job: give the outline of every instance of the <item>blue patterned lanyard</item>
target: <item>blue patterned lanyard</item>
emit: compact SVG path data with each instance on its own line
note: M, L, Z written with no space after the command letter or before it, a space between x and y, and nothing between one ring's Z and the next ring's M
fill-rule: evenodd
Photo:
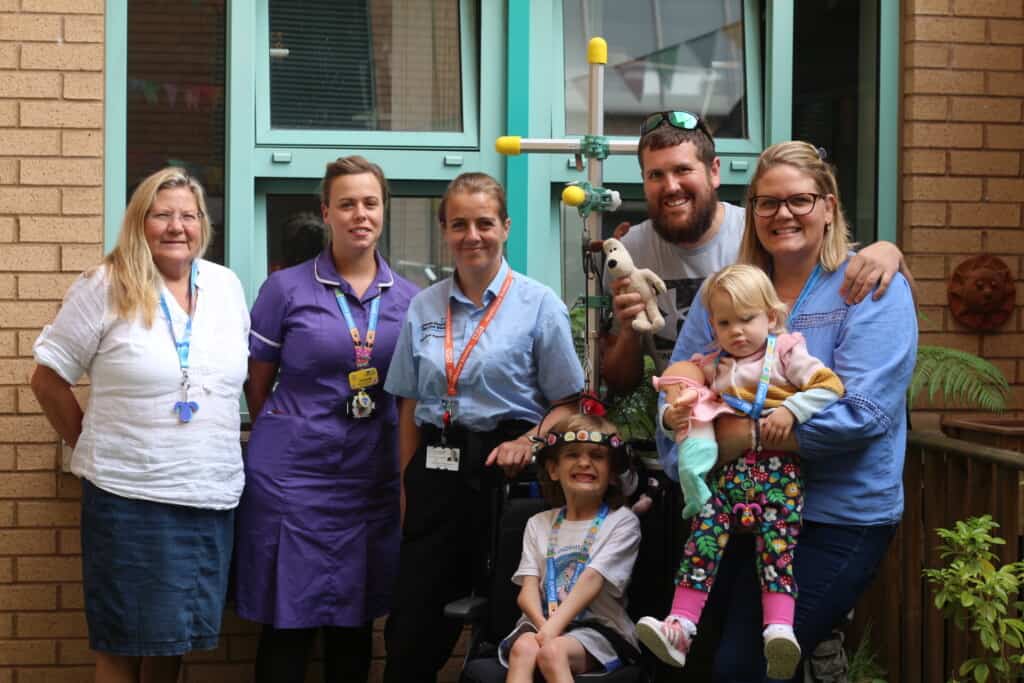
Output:
M822 265L818 263L806 281L797 299L789 312L788 318L791 322L796 316L796 313L801 307L821 276L822 270Z
M379 312L380 295L376 296L372 301L370 309L365 341L361 342L359 331L347 302L346 295L337 287L335 291L337 304L348 326L355 351L355 360L356 368L368 367L375 340L375 332L378 320Z
M173 409L178 415L180 423L188 423L199 407L197 403L189 400L188 393L190 384L189 379L189 361L193 319L193 312L196 307L198 265L197 260L193 260L190 271L189 281L190 301L190 308L184 334L181 342L177 339L170 310L163 292L161 292L159 301L167 322L171 337L174 343L181 373L181 382L182 400L176 402Z
M558 532L565 519L566 510L564 506L557 515L549 536L546 558L545 597L546 617L550 618L557 608L559 604L556 580L555 554ZM565 587L566 595L568 595L589 563L590 558L589 553L598 531L602 523L608 515L609 509L607 503L602 503L597 514L592 523L583 542L581 550L581 557L577 564L573 575Z
M777 339L775 334L769 334L766 341L766 346L762 368L755 396L753 403L725 393L721 394L722 399L731 407L748 415L755 420L760 417L770 384L771 371L774 364L776 343Z

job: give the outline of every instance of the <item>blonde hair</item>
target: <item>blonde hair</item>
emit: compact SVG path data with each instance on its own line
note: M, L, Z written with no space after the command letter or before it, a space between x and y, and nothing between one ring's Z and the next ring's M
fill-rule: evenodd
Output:
M499 182L489 175L481 172L468 172L459 175L450 182L442 197L438 210L438 220L443 227L446 223L446 208L449 197L455 194L475 194L480 193L490 196L498 205L498 217L503 222L508 219L506 195L504 189Z
M145 233L146 216L160 191L178 188L188 188L195 198L199 213L201 227L199 252L195 258L201 258L209 245L212 235L202 186L182 168L167 167L145 178L134 191L126 208L117 244L100 262L107 267L110 303L119 318L130 320L140 313L147 328L152 326L163 279L155 264Z
M843 214L837 181L832 167L822 158L817 148L807 142L789 141L775 144L764 150L760 156L754 175L748 186L745 229L741 243L738 262L755 265L766 271L770 271L773 263L771 255L765 250L757 236L755 226L756 219L751 203L755 195L758 182L765 173L774 167L785 164L792 167L814 181L818 194L834 196L835 208L833 212L833 223L825 226L825 235L818 261L825 270L834 271L846 260L848 253L853 246L848 233L848 226Z
M755 266L743 264L736 264L725 268L708 278L702 291L702 302L709 315L713 318L711 307L711 298L717 291L727 295L738 312L763 312L767 314L775 313L776 320L770 332L777 334L786 332L787 307L780 299L771 281L763 270Z

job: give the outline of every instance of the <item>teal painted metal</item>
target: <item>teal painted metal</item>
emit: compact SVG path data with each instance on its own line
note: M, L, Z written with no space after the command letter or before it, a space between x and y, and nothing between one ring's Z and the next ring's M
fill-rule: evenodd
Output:
M126 140L127 80L127 0L107 0L105 19L104 129L104 252L108 251L116 244L125 205L127 165Z
M794 0L767 0L766 11L766 39L765 92L769 94L766 110L766 135L765 146L790 139L792 134L793 51L794 9Z
M900 19L899 0L880 0L879 35L878 151L877 191L877 239L896 242L899 235L898 184L899 131Z
M551 160L544 154L526 154L529 185L527 207L527 222L521 225L529 232L530 247L525 273L549 286L557 293L561 293L561 273L564 259L560 247L563 227L558 221L550 222L548 205L559 202L561 187L553 188L551 178L545 174ZM555 8L561 13L561 2L557 2L549 9L545 9L540 2L533 2L530 15L529 84L541 84L553 74L551 66L555 61L553 46L561 43L560 34L553 34ZM553 135L551 115L553 89L532 85L529 89L529 136L549 138ZM564 97L563 90L559 87L560 97Z
M255 9L250 2L231 2L227 4L228 20L227 52L230 57L227 61L226 149L226 184L225 188L226 264L239 276L249 303L253 301L256 293L266 274L266 254L265 223L261 230L256 224L253 165L252 161L255 142L253 121L255 97L254 77L256 40L254 30L257 23Z
M445 157L451 154L446 150L371 149L350 147L346 148L272 147L259 146L251 150L251 171L258 177L264 177L305 179L322 177L326 161L353 154L362 154L381 166L389 180L448 180L465 171L485 171L500 178L502 174L501 162L493 148L493 140L491 150L459 151L464 163L460 166L451 166L444 163ZM287 152L292 156L289 163L277 163L273 161L273 154Z
M506 99L508 103L506 118L506 134L525 136L531 135L530 124L530 23L531 5L530 0L508 0ZM530 241L529 230L537 227L528 220L530 201L529 155L509 156L505 162L506 174L505 184L508 198L508 210L512 225L511 233L506 246L507 257L513 269L523 272L527 271Z
M768 70L761 62L762 51L761 42L761 2L757 0L745 0L743 4L744 9L745 81L747 108L748 138L744 140L716 140L716 151L721 155L730 155L740 153L758 156L765 145L764 133L765 109L763 93L773 94L773 90L760 88L762 69ZM722 183L727 182L723 176Z
M462 132L407 132L304 129L275 129L271 126L270 103L270 61L269 0L255 0L256 23L251 41L256 51L255 74L257 83L256 138L261 145L295 146L299 145L340 147L351 146L436 148L440 149L472 149L481 144L478 134L479 126L477 104L480 98L478 74L480 70L477 28L477 3L472 0L460 0L460 48L463 128ZM485 10L493 10L494 2L485 2Z

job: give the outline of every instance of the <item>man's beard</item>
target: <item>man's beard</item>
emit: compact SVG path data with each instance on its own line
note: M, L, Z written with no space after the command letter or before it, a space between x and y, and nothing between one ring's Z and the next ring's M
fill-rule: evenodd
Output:
M684 224L675 226L668 226L663 218L663 210L656 213L649 211L652 224L658 235L664 240L672 244L692 244L698 242L708 231L711 227L715 216L718 204L717 191L712 187L709 192L701 196L694 196L691 200L692 215Z

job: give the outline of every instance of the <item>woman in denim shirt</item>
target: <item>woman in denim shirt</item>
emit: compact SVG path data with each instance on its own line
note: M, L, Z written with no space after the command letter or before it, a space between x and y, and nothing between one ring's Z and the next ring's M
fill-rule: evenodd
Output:
M794 631L806 658L856 604L874 577L902 515L904 498L902 481L907 425L906 391L916 359L917 335L916 314L909 282L897 273L884 297L848 306L840 292L851 248L833 171L811 144L784 141L763 151L748 191L748 211L739 261L757 265L768 271L781 298L790 308L789 328L804 335L809 352L838 373L846 388L846 396L795 429L788 442L769 445L798 451L803 461L805 480L804 528L793 560L798 591ZM723 616L723 635L715 661L716 681L764 681L764 657L751 656L761 650L761 625L752 536L746 535L731 541L716 578L719 589L713 592L706 608ZM673 352L672 362L706 351L712 339L707 315L697 296ZM754 445L753 423L745 418L724 417L719 420L720 459L732 459ZM675 428L679 419L670 408L663 416L665 426Z

